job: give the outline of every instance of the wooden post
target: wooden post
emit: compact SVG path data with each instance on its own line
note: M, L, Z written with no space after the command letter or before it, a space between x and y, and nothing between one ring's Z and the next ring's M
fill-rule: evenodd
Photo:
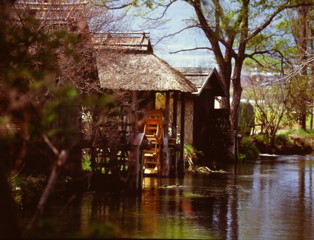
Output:
M184 177L185 168L184 151L184 147L185 129L185 93L181 93L181 124L180 141L180 158L178 164L178 176L180 177Z
M173 109L172 126L172 131L171 137L173 142L172 143L173 146L172 146L170 154L170 162L171 160L170 167L170 176L175 177L177 172L177 151L176 146L177 130L177 126L178 100L178 92L175 91L173 94L173 106L172 111Z
M133 194L140 193L142 188L143 172L143 160L141 148L141 145L144 138L144 133L139 133L135 134L131 134L129 143L131 146L129 157L129 176L127 192L131 194Z
M169 155L169 136L168 132L169 122L169 113L170 97L169 92L166 92L166 100L164 116L164 129L163 142L162 157L161 172L161 176L166 177L170 176L169 175L170 164Z
M129 160L129 176L127 186L127 191L131 194L137 193L139 189L138 190L139 174L139 163L138 159L139 155L139 147L137 143L137 131L138 133L137 126L137 106L136 108L137 100L137 96L136 92L132 92L131 95L132 95L131 100L131 120L133 128L133 132L132 132L129 140L129 144L131 145L128 162Z
M144 154L141 146L145 135L143 134L145 133L140 133L141 135L142 140L139 146L139 150L138 155L139 160L138 165L139 165L138 174L139 175L138 180L138 193L140 193L142 192L143 182L144 172L143 168L144 164Z
M178 92L174 92L173 97L173 113L172 130L172 138L176 138L177 136L177 111L178 105L177 107L178 103Z

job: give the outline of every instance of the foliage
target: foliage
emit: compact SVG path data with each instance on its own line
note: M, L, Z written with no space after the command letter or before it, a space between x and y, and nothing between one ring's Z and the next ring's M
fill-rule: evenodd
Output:
M90 157L90 155L84 154L82 158L82 170L86 171L90 171L88 172L92 171Z
M43 175L37 176L36 177L30 176L19 175L11 178L11 184L14 197L16 202L18 206L22 208L26 205L30 204L34 204L39 199L40 195L43 190L46 183L47 178Z
M240 143L239 148L239 159L242 160L257 160L259 156L259 151L255 144L252 140L252 139L247 138L243 138Z
M16 177L16 187L13 188L17 202L21 204L38 197L38 193L46 201L41 202L41 211L46 202L67 159L71 149L76 146L81 134L80 123L80 107L102 107L112 100L105 94L101 97L97 96L95 91L88 89L84 83L96 82L94 69L97 65L90 61L94 56L90 50L92 49L85 37L84 32L75 32L83 29L56 28L50 24L44 24L35 18L34 11L5 8L0 3L0 43L3 49L0 53L0 155L1 179L8 174L12 166L15 173L24 171L27 167L33 171L44 161L46 167L43 173L48 174L50 165L55 172L42 194L42 178L26 177L23 181ZM0 218L0 232L3 232L3 218L13 219L14 212L12 208ZM2 193L3 199L8 198L7 202L9 206L10 191ZM91 83L92 89L97 88ZM71 165L66 165L69 170ZM13 222L9 223L14 227ZM9 234L14 234L12 230Z
M274 142L275 145L287 145L290 141L289 136L286 134L280 134L276 135Z
M261 142L268 144L270 144L270 139L268 135L262 134L255 134L257 135L253 135L252 138L254 138L256 141Z
M282 135L291 136L291 135L303 137L309 139L314 139L314 130L312 129L313 130L296 129L292 129L288 130L284 130L280 131L280 135Z
M184 147L184 157L186 161L187 161L189 165L189 169L192 169L196 164L197 166L197 160L200 154L201 155L202 155L202 151L199 151L194 148L190 145L189 144L185 144Z
M165 107L165 101L166 97L164 93L157 92L156 95L156 108L159 109L164 109Z
M275 27L274 29L282 34L274 34L268 37L268 49L272 49L271 54L258 58L258 61L246 61L247 66L261 72L269 72L274 76L272 81L279 83L285 86L286 92L282 94L289 97L286 106L287 110L283 119L287 125L291 125L298 123L302 128L306 129L306 117L311 113L313 98L313 68L310 66L313 61L313 31L311 31L313 24L311 20L313 17L313 3L293 8L281 13L280 18L274 21ZM304 3L307 1L299 1L296 3ZM274 74L278 74L277 78ZM280 77L280 83L278 79Z
M314 137L313 129L312 131L306 131L299 129L292 129L290 130L281 130L275 137L272 144L270 137L266 135L261 134L252 136L256 145L260 151L264 153L283 154L305 154L309 153L313 151L312 140Z

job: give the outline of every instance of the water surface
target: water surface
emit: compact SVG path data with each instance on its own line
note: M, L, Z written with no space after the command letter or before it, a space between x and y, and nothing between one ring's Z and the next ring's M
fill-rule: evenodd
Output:
M66 235L72 232L80 232L84 237L91 233L91 222L94 226L94 231L108 231L109 236L125 238L148 238L204 239L314 239L313 172L314 156L278 156L278 158L266 158L254 163L244 163L225 167L229 174L209 177L186 175L185 179L157 178L145 177L144 182L142 197L130 197L90 192L86 193L78 200L66 207L61 208L56 204L49 207L47 216L57 218L60 223L60 230Z

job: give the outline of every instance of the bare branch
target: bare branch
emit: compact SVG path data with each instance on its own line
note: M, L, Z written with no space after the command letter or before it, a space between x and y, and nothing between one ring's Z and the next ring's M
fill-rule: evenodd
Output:
M119 5L111 6L110 6L105 3L99 4L95 4L95 6L102 7L104 7L109 10L117 10L125 8L134 4L131 2L128 3Z
M214 49L207 47L195 47L197 48L184 49L176 51L170 52L170 54L175 54L181 52L189 51L200 50L207 50L211 51Z
M200 26L198 25L190 25L192 26L188 26L178 31L164 36L159 39L155 44L155 46L161 42L163 40L167 38L172 37L188 29L196 28Z
M307 66L312 63L314 63L314 56L311 56L310 58L305 61L304 61L297 65L284 77L277 80L277 81L288 80L302 73L302 69L303 69Z
M165 16L167 11L171 5L177 1L178 0L171 0L170 3L166 4L158 4L157 8L158 6L163 7L165 8L160 16L156 18L148 18L150 17L146 18L144 16L144 19L146 19L150 21L156 21L160 20Z
M59 151L56 149L47 136L46 136L44 133L43 138L45 142L50 148L57 157L59 155Z

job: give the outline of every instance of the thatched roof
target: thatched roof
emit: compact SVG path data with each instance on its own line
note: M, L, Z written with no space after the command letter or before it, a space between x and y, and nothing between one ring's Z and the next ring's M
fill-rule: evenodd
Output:
M17 0L14 5L14 8L16 12L16 19L19 20L30 14L40 21L42 28L51 30L53 28L59 29L61 28L68 29L72 31L76 28L84 29L83 28L88 29L86 18L83 8L89 3L81 0L63 1L57 1L35 0Z
M77 11L82 9L88 2L84 1L61 2L57 1L53 1L47 2L49 1L35 0L17 0L14 5L14 9L20 9L24 11L30 11L36 18L36 19L56 22L61 21L66 23L69 19L77 19Z
M98 43L95 48L98 49L97 60L98 73L101 87L105 89L120 90L143 91L171 91L192 92L196 91L195 86L185 78L182 74L167 63L153 54L152 47L147 36L143 35L138 37L126 38L106 39L104 40L107 45L100 47ZM108 51L108 49L113 49L117 51Z
M177 68L188 80L196 86L197 90L191 94L200 95L204 88L205 89L213 89L214 91L215 96L227 96L224 85L223 84L216 69L216 68L209 69L199 68L186 68L182 67L184 68Z

